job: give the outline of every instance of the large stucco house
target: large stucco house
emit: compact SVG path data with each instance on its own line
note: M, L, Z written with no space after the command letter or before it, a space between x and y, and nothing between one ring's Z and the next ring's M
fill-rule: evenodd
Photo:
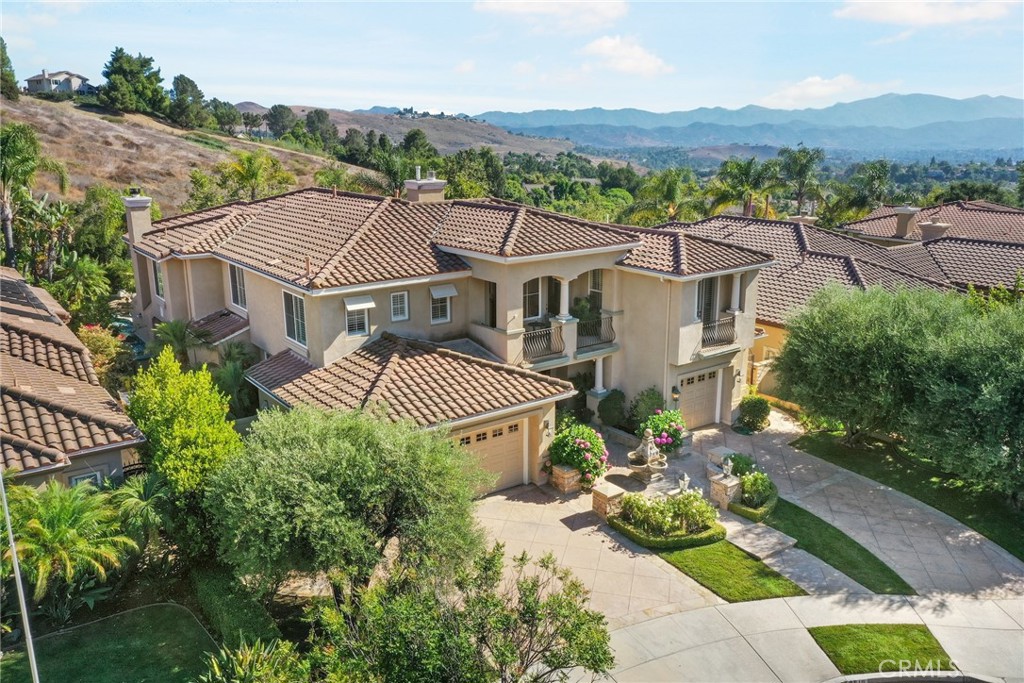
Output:
M151 223L148 197L126 197L130 246L137 287L134 314L141 333L160 321L188 319L217 345L229 340L249 341L264 359L249 370L248 379L259 389L261 407L310 404L331 408L356 408L383 401L395 418L410 418L426 428L447 424L453 438L473 450L497 479L496 488L543 480L542 461L555 429L554 405L575 393L568 379L581 372L593 373L596 385L587 400L593 405L613 387L631 396L652 385L670 399L674 394L690 428L731 420L745 389L744 373L754 343L759 273L774 262L768 253L670 229L639 229L595 223L498 200L444 201L444 180L408 180L408 201L310 188L252 202L239 202ZM590 316L572 317L583 298L594 304Z
M41 73L26 79L26 91L33 94L42 93L59 93L87 95L96 93L97 88L88 83L89 79L79 74L64 70L49 72L45 69Z

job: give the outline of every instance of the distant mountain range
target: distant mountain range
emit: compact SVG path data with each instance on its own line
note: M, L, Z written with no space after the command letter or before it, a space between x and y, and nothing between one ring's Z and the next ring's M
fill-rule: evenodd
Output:
M479 114L474 117L504 128L518 130L543 127L577 125L631 126L637 128L679 127L699 123L734 126L775 125L800 122L820 126L877 126L899 128L911 128L948 121L970 121L993 118L1024 118L1024 100L1002 96L979 96L960 100L925 94L887 94L881 96L815 109L782 110L750 105L734 110L717 107L665 113L657 113L636 109L536 110L522 113L491 111Z

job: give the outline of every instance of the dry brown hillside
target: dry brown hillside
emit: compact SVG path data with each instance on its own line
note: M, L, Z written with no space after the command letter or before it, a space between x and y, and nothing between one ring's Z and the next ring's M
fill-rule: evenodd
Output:
M54 103L23 96L18 102L3 101L1 115L4 122L15 121L27 123L37 131L45 154L63 162L68 168L72 185L66 199L80 200L88 186L100 183L116 187L138 184L159 203L165 215L175 214L187 197L189 185L188 176L193 167L208 170L215 164L230 157L230 151L214 149L185 139L189 132L174 128L140 115L112 117L77 108L70 103ZM312 185L312 174L329 162L324 158L224 137L215 137L231 149L250 150L263 146L279 159L285 167L297 177L299 187ZM56 193L56 184L49 178L40 175L38 190Z
M443 156L465 149L487 146L503 156L508 151L553 156L573 148L573 144L565 140L529 137L515 134L487 123L453 119L418 118L410 119L392 115L358 113L336 109L325 109L342 135L349 128L355 128L365 132L372 130L386 133L391 140L397 142L401 141L409 130L416 128L423 130L427 138ZM242 102L235 105L242 111L265 113L268 108L252 102ZM303 106L291 106L292 110L301 118L315 107Z

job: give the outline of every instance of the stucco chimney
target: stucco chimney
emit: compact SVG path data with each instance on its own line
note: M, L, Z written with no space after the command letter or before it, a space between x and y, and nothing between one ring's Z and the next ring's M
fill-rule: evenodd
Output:
M144 196L138 188L131 188L129 196L123 197L122 200L126 206L127 232L129 242L134 245L141 240L142 235L152 229L150 209L152 201L150 197Z
M944 236L953 225L945 223L926 222L928 223L918 223L918 228L920 229L922 242L926 242L940 238Z
M815 216L809 216L799 215L797 216L791 216L787 219L791 222L800 223L806 225L812 226L820 219Z
M896 237L905 238L917 227L916 216L920 209L906 205L894 209L897 218Z
M43 69L41 74L43 79L46 80L50 77L49 76L47 69Z
M420 167L416 166L416 179L406 180L405 185L407 195L407 199L411 202L420 202L427 203L440 202L444 200L444 189L446 185L446 181L441 179L437 179L434 171L428 171L427 178L424 180L420 178Z

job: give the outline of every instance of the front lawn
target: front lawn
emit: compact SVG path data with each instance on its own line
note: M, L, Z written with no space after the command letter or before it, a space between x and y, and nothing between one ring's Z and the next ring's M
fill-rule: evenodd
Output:
M875 593L886 594L915 595L915 591L900 576L877 557L846 534L817 516L784 499L779 500L773 512L764 519L764 523L796 539L796 546L821 559Z
M906 624L860 624L808 628L808 630L817 643L843 675L900 671L954 670L949 656L931 633L926 626Z
M164 604L150 606L113 616L71 631L37 638L35 645L41 681L53 681L101 683L186 683L206 671L206 653L216 650L216 646L190 611L181 606ZM6 653L0 663L0 678L6 683L27 683L31 680L28 662L23 650Z
M729 602L738 602L783 597L807 595L800 587L753 556L727 541L721 541L713 544L695 548L659 553L662 558L684 573Z
M794 447L898 490L911 496L951 516L987 537L1020 559L1024 559L1024 512L1013 508L1001 494L982 489L953 475L940 472L927 462L891 445L874 442L855 448L844 447L837 434L817 432L802 436L792 443Z

